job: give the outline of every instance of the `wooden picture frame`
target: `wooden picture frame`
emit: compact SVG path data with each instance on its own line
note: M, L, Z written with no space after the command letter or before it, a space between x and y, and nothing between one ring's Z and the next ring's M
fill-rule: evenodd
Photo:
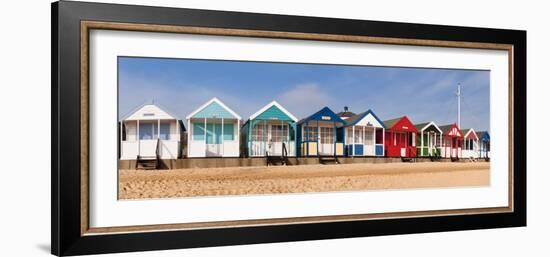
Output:
M230 12L61 1L52 4L52 212L52 255L72 255L200 247L369 236L526 226L526 31L399 23ZM347 215L236 221L151 225L127 227L91 228L89 224L88 166L89 162L89 67L88 36L91 29L194 34L345 42L506 50L509 54L509 174L509 207L484 208L396 213Z

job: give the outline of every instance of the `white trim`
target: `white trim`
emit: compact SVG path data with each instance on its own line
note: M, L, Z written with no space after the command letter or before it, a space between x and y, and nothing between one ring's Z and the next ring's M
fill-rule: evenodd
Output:
M273 101L263 107L255 113L252 115L251 115L249 119L252 120L254 119L261 114L271 107L274 106L275 106L285 113L288 116L295 122L299 121L298 120L298 119L276 101Z
M373 111L371 110L364 112L366 114L360 119L353 122L353 125L360 126L366 126L359 123L361 123L370 116L374 122L377 122L371 127L383 128L384 126L382 121L381 121L375 116ZM361 114L357 114L357 115L361 115L362 113ZM368 112L367 114L366 112Z
M464 133L464 138L467 138L469 134L473 132L476 138L476 140L479 140L479 136L478 138L477 133L474 132L476 131L472 128L471 127L465 135Z
M240 120L241 118L240 116L218 99L218 98L215 97L213 98L202 105L186 117L186 119L190 119L199 112L205 108L212 103L215 102L221 106L227 111L231 113L234 117L235 118Z
M442 134L443 133L439 127L432 121L430 122L425 126L421 129L421 132L425 132L423 131L428 128L430 125L434 125L438 131Z
M158 104L148 103L144 103L137 107L132 110L132 111L125 115L120 119L121 121L128 120L139 120L137 119L129 119L129 118L142 109L147 106L153 106L157 108L168 115L171 119L175 119L177 120L179 119L178 116L177 116L166 110L167 109L163 106L157 103ZM141 119L144 120L148 120L146 119ZM151 119L154 120L156 119Z

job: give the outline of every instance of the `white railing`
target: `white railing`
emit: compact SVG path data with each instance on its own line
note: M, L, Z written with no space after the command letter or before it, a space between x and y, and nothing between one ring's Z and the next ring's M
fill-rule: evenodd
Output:
M121 148L121 160L135 160L138 154L143 157L156 157L157 139L153 140L126 141L122 141ZM161 159L177 159L179 150L180 141L176 140L160 140L159 150L159 154Z
M250 157L264 157L267 151L269 155L282 155L282 142L275 142L270 145L268 142L258 141L251 141L249 145L250 149ZM295 156L295 141L287 141L289 142L284 142L286 147L288 156Z

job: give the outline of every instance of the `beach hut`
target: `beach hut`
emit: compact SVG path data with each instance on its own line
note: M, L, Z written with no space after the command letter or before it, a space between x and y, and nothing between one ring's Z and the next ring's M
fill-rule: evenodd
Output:
M182 134L184 134L185 128L182 123L175 115L171 114L155 104L144 104L133 111L128 115L122 118L120 122L120 160L153 159L178 159L181 155L181 145Z
M448 125L440 126L440 128L443 132L442 154L442 157L447 158L461 158L462 154L463 134L459 128L456 123Z
M417 138L417 156L426 157L430 157L441 156L442 135L443 133L441 129L432 121L432 122L417 124L415 126L419 132L419 136Z
M418 131L411 121L405 116L402 117L384 121L383 122L386 128L384 143L386 152L385 151L385 155L389 157L416 157L416 135Z
M479 158L489 159L490 157L490 136L488 132L486 131L485 131L476 132L476 133L479 139L479 155L478 153Z
M344 152L343 137L343 133L338 130L344 125L344 121L329 108L325 107L307 118L301 120L297 123L298 155L304 157L317 156L343 156Z
M218 98L213 98L198 108L186 117L189 130L188 135L188 157L239 157L239 147L240 123L241 117L223 103Z
M383 138L385 129L384 124L370 109L368 111L355 115L345 119L344 134L345 151L347 156L384 156L384 142Z
M297 118L275 101L272 102L263 107L251 116L245 123L242 128L243 148L245 156L254 157L261 157L266 156L266 152L270 156L281 156L285 155L292 156L296 156L296 126Z
M471 129L465 129L461 130L461 132L464 136L464 141L462 149L462 158L466 158L475 159L479 158L479 139L474 129L470 128Z

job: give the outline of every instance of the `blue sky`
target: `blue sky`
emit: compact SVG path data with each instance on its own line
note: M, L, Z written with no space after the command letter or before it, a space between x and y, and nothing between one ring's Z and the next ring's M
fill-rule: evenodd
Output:
M348 106L351 111L358 113L371 109L383 120L406 115L415 123L433 121L441 125L456 122L457 102L455 94L457 83L462 84L462 128L472 127L477 130L489 130L489 71L415 68L279 63L174 59L123 57L119 57L119 115L124 116L143 103L154 101L182 119L198 107L213 97L217 97L245 119L272 100L276 100L297 117L301 119L326 106L337 112Z

